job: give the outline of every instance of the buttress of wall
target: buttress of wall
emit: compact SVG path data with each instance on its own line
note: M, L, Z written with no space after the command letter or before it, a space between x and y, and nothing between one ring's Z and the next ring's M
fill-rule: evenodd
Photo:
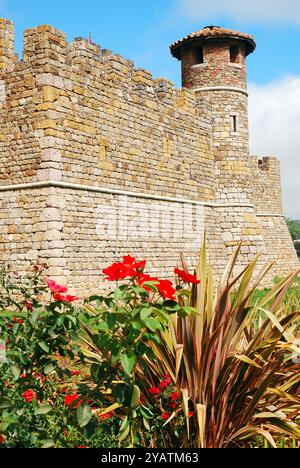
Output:
M267 157L260 159L252 156L251 161L253 203L257 221L260 227L262 235L263 243L262 249L258 251L261 255L262 262L274 262L274 266L266 280L266 284L270 284L274 277L283 277L288 275L293 270L299 269L299 261L283 214L280 166L279 160L273 157Z
M52 180L173 196L182 196L195 199L210 200L214 198L215 181L212 149L211 114L209 106L197 107L194 91L188 90L175 90L173 84L163 79L154 80L150 73L133 67L132 63L80 38L67 46L64 34L48 25L24 31L24 52L23 61L5 70L3 74L5 99L2 117L2 153L5 183Z
M281 181L280 162L276 157L265 157L260 159L256 157L250 157L251 167L251 174L252 200L257 214L264 213L283 214Z

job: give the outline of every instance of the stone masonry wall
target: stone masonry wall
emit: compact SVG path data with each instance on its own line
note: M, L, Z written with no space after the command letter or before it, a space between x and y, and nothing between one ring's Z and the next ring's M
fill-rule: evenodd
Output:
M273 275L279 276L298 265L282 215L279 170L276 160L266 159L263 166L248 154L247 96L241 92L233 94L225 90L199 94L190 89L177 90L167 79L154 80L149 72L134 68L133 63L79 37L68 45L64 33L49 26L42 26L25 31L23 61L17 61L14 51L12 22L0 20L0 156L0 263L13 263L15 269L26 270L31 262L38 260L50 263L49 276L72 284L75 291L86 293L103 286L100 272L103 267L127 253L149 259L150 272L170 277L174 266L179 263L180 252L184 252L191 266L195 266L205 227L210 260L218 276L222 273L232 251L243 241L240 269L258 253L262 254L262 263L276 257L269 242L281 242L279 260ZM241 51L234 76L245 79L244 55ZM233 116L237 116L238 132L233 129ZM213 55L213 50L206 49L204 58ZM229 67L219 70L229 78Z

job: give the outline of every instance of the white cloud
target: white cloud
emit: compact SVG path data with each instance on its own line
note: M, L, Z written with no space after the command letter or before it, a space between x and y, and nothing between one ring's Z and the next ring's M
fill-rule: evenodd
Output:
M300 77L288 76L276 82L262 86L250 84L249 91L250 141L251 154L262 156L277 156L281 161L283 193L284 193L285 210L288 216L296 219L300 219L300 183L299 179L300 173Z
M220 16L247 23L252 22L262 23L278 21L279 22L288 22L300 24L300 0L253 0L249 1L243 0L178 0L178 5L181 13L196 21L201 20L206 20L211 23L217 21Z

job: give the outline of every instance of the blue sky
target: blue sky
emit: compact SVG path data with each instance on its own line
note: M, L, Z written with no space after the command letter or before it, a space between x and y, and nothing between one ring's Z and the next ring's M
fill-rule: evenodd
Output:
M69 41L78 36L88 36L91 31L93 41L134 61L137 67L141 67L151 71L155 77L163 76L173 81L180 87L180 63L170 56L169 45L178 39L208 24L213 24L240 30L254 35L257 42L257 51L248 58L250 101L250 137L252 154L269 155L278 155L282 162L282 172L285 207L288 216L300 219L299 186L300 158L298 152L300 142L300 0L252 0L248 2L241 0L142 0L85 0L0 0L0 16L11 19L15 22L17 51L21 54L22 48L22 34L24 29L43 24L50 24L66 32Z

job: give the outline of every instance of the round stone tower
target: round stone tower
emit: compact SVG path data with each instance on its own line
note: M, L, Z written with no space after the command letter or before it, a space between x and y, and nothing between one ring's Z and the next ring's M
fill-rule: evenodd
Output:
M243 33L225 29L215 26L210 26L189 35L171 45L171 54L182 62L182 86L194 90L198 96L200 108L206 105L211 109L212 117L212 135L213 147L216 165L216 176L218 180L216 186L216 201L231 202L250 202L251 196L248 121L248 105L247 82L246 57L255 50L256 45L252 36Z

